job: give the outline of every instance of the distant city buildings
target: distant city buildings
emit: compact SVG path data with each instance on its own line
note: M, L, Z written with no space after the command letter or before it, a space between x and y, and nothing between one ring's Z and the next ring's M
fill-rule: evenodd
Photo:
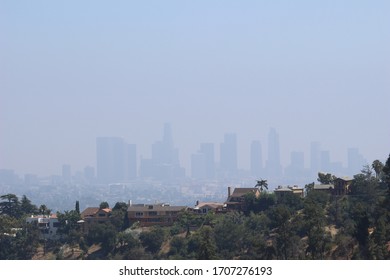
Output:
M96 156L97 160L96 164L97 170L97 180L101 183L108 183L121 182L137 177L137 169L136 146L133 144L127 144L121 137L98 137L96 140Z
M196 151L191 154L188 175L179 160L179 149L175 148L171 125L167 122L163 127L161 140L155 141L151 146L151 155L148 159L142 156L138 157L136 144L130 144L120 137L96 137L96 166L87 166L83 169L73 171L71 164L63 164L58 174L43 177L33 174L26 174L22 177L17 175L13 169L0 169L0 187L4 192L8 192L16 185L21 186L26 185L34 188L42 186L54 186L53 192L62 190L65 184L69 190L71 185L86 186L94 185L105 186L110 195L115 196L126 193L129 189L135 190L159 185L173 187L175 191L166 195L171 199L178 193L188 190L193 191L195 195L206 194L210 197L214 194L210 186L215 190L227 184L250 186L257 179L266 179L272 185L285 185L290 184L304 185L317 180L318 172L330 173L339 176L352 176L359 173L367 162L357 148L349 148L346 154L347 162L345 166L339 161L332 160L330 150L322 149L319 141L311 142L309 148L309 154L305 155L304 151L291 151L289 160L283 159L288 162L282 165L280 149L279 135L275 128L270 128L264 149L260 140L253 140L246 149L249 153L247 160L248 167L244 169L240 168L238 161L242 149L238 149L237 134L233 133L224 134L223 140L219 145L211 142L200 143ZM263 148L266 152L266 160L263 159Z
M140 176L143 178L151 178L157 180L167 181L179 178L185 177L185 169L180 166L179 159L178 149L175 148L173 142L172 132L170 124L166 123L164 126L163 135L162 141L155 142L152 146L152 155L151 159L141 159L140 170Z
M220 153L219 172L221 177L226 178L231 178L236 176L238 171L238 159L237 142L237 138L236 134L232 133L228 133L224 135L224 142L220 144Z
M214 144L212 143L201 143L200 148L197 153L191 155L191 177L195 179L202 179L202 180L206 179L211 180L215 178L215 165Z

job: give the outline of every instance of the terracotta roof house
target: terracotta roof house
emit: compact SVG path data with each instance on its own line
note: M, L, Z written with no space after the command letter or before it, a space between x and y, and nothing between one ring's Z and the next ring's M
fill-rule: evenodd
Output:
M92 224L101 223L99 224L108 222L111 216L112 209L111 208L107 208L101 209L98 207L89 207L82 211L80 215L82 219L82 220L78 222L82 227L83 232L87 233L89 229Z

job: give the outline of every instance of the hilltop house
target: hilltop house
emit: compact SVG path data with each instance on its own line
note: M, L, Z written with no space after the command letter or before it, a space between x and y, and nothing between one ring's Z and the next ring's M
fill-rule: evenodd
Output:
M228 197L225 203L226 205L227 210L232 210L243 211L246 209L245 196L249 194L253 194L257 199L260 195L260 190L257 188L235 188L233 192L231 192L231 187L228 187Z
M46 239L50 239L54 240L59 238L59 236L57 233L57 229L59 228L59 224L57 216L54 214L50 215L39 215L35 216L33 215L29 217L26 218L26 223L31 224L36 224L38 227L41 233L41 237L39 238Z
M82 211L80 215L82 219L82 220L78 222L81 225L83 232L88 232L89 229L91 225L98 223L100 224L108 222L111 216L112 209L108 208L101 209L98 207L89 207Z
M346 177L338 177L334 179L333 184L315 184L312 190L317 191L325 192L330 194L333 195L346 195L350 194L350 185L352 184L353 180L352 178Z
M201 202L197 201L195 207L192 209L194 213L199 214L206 214L210 212L219 213L224 212L225 208L225 207L223 203L213 202Z
M287 194L290 193L302 198L304 197L304 189L299 187L295 185L293 186L288 186L286 187L280 186L276 189L274 191L276 198L279 199L283 197Z
M185 206L171 206L168 204L130 204L127 211L128 215L128 218L131 224L136 222L140 222L140 226L150 226L157 225L166 226L171 225L177 220L179 212L184 211L188 208Z
M345 195L350 193L350 185L352 184L353 180L352 178L346 177L339 177L334 180L334 190L333 194L336 195Z
M332 184L314 184L313 189L311 190L315 191L322 192L330 194L332 194L334 190L334 185Z

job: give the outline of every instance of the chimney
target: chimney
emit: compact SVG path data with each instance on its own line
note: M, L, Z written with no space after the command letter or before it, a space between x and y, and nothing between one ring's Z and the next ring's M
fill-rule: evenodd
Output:
M199 204L199 200L196 201L196 206L200 205Z
M231 195L231 187L229 185L228 190L228 197L232 196Z

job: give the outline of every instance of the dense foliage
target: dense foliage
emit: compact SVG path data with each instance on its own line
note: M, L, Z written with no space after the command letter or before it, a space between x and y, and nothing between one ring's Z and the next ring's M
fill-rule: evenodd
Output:
M375 160L371 166L364 166L362 172L354 176L350 194L337 196L313 190L313 183L306 186L307 194L304 199L292 194L287 194L278 200L273 193L262 192L260 196L249 195L245 197L246 207L244 212L229 212L222 214L199 215L191 212L180 213L179 219L173 226L141 228L136 224L129 225L126 216L127 205L120 201L113 207L110 222L102 224L97 224L90 228L87 234L83 234L77 222L81 219L77 201L75 209L56 214L59 220L61 239L50 243L41 239L37 228L24 222L26 215L47 213L50 211L43 205L36 207L24 196L20 199L12 193L0 196L0 259L30 259L37 255L38 249L44 247L44 253L51 252L51 258L108 259L390 259L390 156L385 164ZM318 180L323 183L330 183L335 179L333 175L320 173ZM65 255L65 246L72 248L72 254ZM107 202L102 202L100 208L108 207Z

